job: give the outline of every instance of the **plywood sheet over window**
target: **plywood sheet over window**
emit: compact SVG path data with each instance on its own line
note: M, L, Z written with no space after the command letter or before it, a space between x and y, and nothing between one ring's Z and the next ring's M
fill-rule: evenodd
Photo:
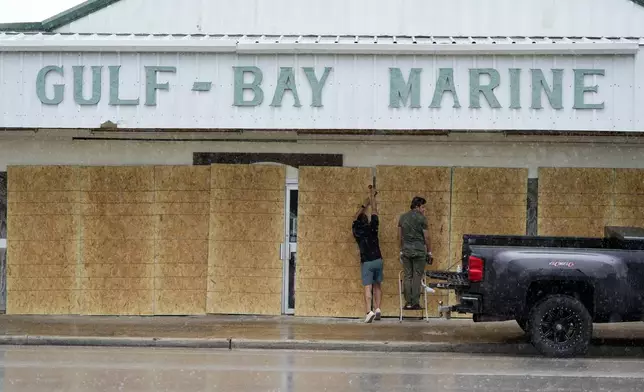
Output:
M81 260L79 277L82 294L80 307L83 314L96 315L150 315L154 313L154 271L155 239L158 228L158 217L155 213L154 204L154 167L84 167L80 168Z
M368 194L368 186L373 183L372 169L366 168L301 167L299 174L299 201L298 246L295 293L295 313L299 316L328 316L351 317L364 315L363 289L361 285L359 250L352 236L351 228L355 212Z
M462 254L462 238L464 234L515 235L526 235L527 197L527 182L528 170L515 168L466 168L460 167L453 169L451 230L451 249L452 259L449 266L452 270L461 262Z
M527 201L527 186L528 170L512 168L466 168L461 167L453 169L452 202L450 245L452 261L447 267L452 271L461 263L463 234L514 235L525 235L526 231ZM457 301L451 293L449 303L453 305ZM455 317L471 317L455 315Z
M155 314L164 315L183 315L206 314L206 294L208 259L209 214L210 196L210 166L158 166L154 168L155 180L155 212L159 217L155 249L154 291L155 295Z
M78 313L79 288L76 276L80 235L78 222L79 218L78 203L80 186L79 181L79 168L67 166L14 166L8 168L8 190L7 309L7 314L67 314Z
M210 224L207 295L207 313L242 314L260 314L277 315L281 313L282 271L282 261L280 257L280 245L284 240L285 166L267 165L211 165Z
M384 315L393 316L399 313L398 275L402 269L399 256L400 247L398 241L397 226L400 215L408 211L413 197L420 196L427 200L426 206L434 264L426 269L445 269L449 261L449 233L451 168L445 167L378 166L376 174L376 181L379 192L380 210L382 225L380 240L385 266L385 273L387 278L383 287L383 309ZM439 292L428 298L429 314L436 317L437 313L438 300L448 300ZM411 314L415 312L406 312Z
M616 186L614 169L588 168L539 168L538 230L540 236L585 236L598 237L603 236L603 230L612 220ZM637 201L637 196L631 195L627 185L638 176L634 172L620 171L620 195L616 200L625 207ZM620 209L620 213L627 210Z
M644 169L615 169L615 179L612 220L610 225L621 226L627 226L644 227Z

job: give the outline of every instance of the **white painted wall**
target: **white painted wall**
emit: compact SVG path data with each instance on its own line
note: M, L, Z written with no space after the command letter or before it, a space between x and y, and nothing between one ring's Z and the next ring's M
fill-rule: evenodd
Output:
M478 1L472 0L247 0L240 1L210 0L122 0L113 5L61 28L59 32L164 33L252 34L285 34L420 35L448 36L461 35L469 36L520 35L573 36L577 35L596 36L644 36L644 8L628 0L497 0Z
M6 170L7 165L30 165L51 164L74 165L192 165L193 152L268 152L291 153L335 153L344 154L345 166L354 167L372 167L379 165L462 166L505 167L529 168L531 177L536 177L537 167L595 167L618 168L644 168L644 142L611 139L593 143L542 138L544 141L525 141L509 138L503 139L490 136L473 142L462 138L436 138L432 141L346 141L310 141L294 143L195 142L96 141L42 140L1 140L0 145L0 171Z
M108 120L123 128L204 129L365 129L534 130L625 131L644 130L644 78L637 75L644 70L643 56L472 56L272 55L248 56L229 54L77 53L9 53L0 53L0 107L4 112L0 117L0 127L17 128L97 128ZM263 73L263 103L254 107L233 106L235 93L234 66L258 66ZM402 108L390 108L390 67L399 68L405 81L409 79L411 68L420 68L420 108L410 109L411 97ZM494 68L500 73L500 86L493 91L502 108L492 109L484 97L480 96L480 108L470 108L470 68ZM553 68L563 69L563 109L555 111L541 91L543 109L532 109L532 68L542 69L549 87L553 84ZM599 85L598 93L586 94L586 103L605 103L604 110L573 110L575 85L573 69L604 69L606 75L586 77L585 86ZM100 103L82 107L74 101L74 80L72 66L85 65L83 94L86 99L91 96L92 77L91 66L103 66ZM37 74L47 65L63 66L64 75L53 73L46 77L46 91L49 98L54 97L54 84L63 84L65 89L62 104L44 105L36 94ZM461 108L454 109L451 92L444 94L441 109L430 108L441 68L451 68ZM146 106L146 66L176 66L176 73L159 73L158 83L169 83L169 91L156 91L156 106ZM295 107L292 92L286 91L280 107L271 106L282 67L291 67L301 107ZM322 91L322 107L312 107L312 89L302 67L314 67L318 81L327 67L333 67ZM113 106L109 104L110 78L108 66L120 66L120 99L140 99L136 106ZM511 109L510 68L520 68L520 109ZM212 92L191 92L195 81L213 82ZM479 78L483 85L489 84L489 76L484 75ZM245 100L252 100L252 91L245 90ZM246 82L253 80L252 75L246 75Z

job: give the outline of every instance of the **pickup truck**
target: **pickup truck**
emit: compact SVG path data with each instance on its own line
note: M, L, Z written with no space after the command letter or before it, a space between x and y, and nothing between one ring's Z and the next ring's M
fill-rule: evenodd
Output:
M526 333L534 347L543 355L551 357L571 357L585 354L590 344L594 323L634 322L644 320L644 229L636 227L605 227L604 238L548 237L478 235L463 235L462 259L460 272L442 271L427 271L428 287L455 291L458 304L448 306L439 305L440 314L450 318L451 313L472 314L474 322L487 322L515 320Z

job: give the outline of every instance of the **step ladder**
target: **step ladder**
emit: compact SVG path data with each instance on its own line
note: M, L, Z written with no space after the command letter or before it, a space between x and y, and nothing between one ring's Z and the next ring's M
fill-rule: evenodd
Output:
M400 271L399 274L398 285L399 283L399 322L403 322L404 302L404 284L403 279L404 271ZM425 321L429 321L428 312L428 304L427 295L425 275L421 279L421 295L423 298L424 303L423 312ZM410 311L409 309L405 311Z

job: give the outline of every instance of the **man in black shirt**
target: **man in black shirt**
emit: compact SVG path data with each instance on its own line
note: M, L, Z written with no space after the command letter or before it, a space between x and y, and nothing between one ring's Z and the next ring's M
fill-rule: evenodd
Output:
M381 285L383 278L383 262L379 244L378 233L379 225L378 212L375 189L370 189L369 197L365 201L360 207L356 214L352 227L352 232L360 250L362 283L365 288L366 315L365 320L366 323L371 323L374 319L379 320L381 316L380 304L382 296ZM371 204L372 211L370 221L365 213L366 209ZM372 292L372 288L375 308L375 312L371 306Z

